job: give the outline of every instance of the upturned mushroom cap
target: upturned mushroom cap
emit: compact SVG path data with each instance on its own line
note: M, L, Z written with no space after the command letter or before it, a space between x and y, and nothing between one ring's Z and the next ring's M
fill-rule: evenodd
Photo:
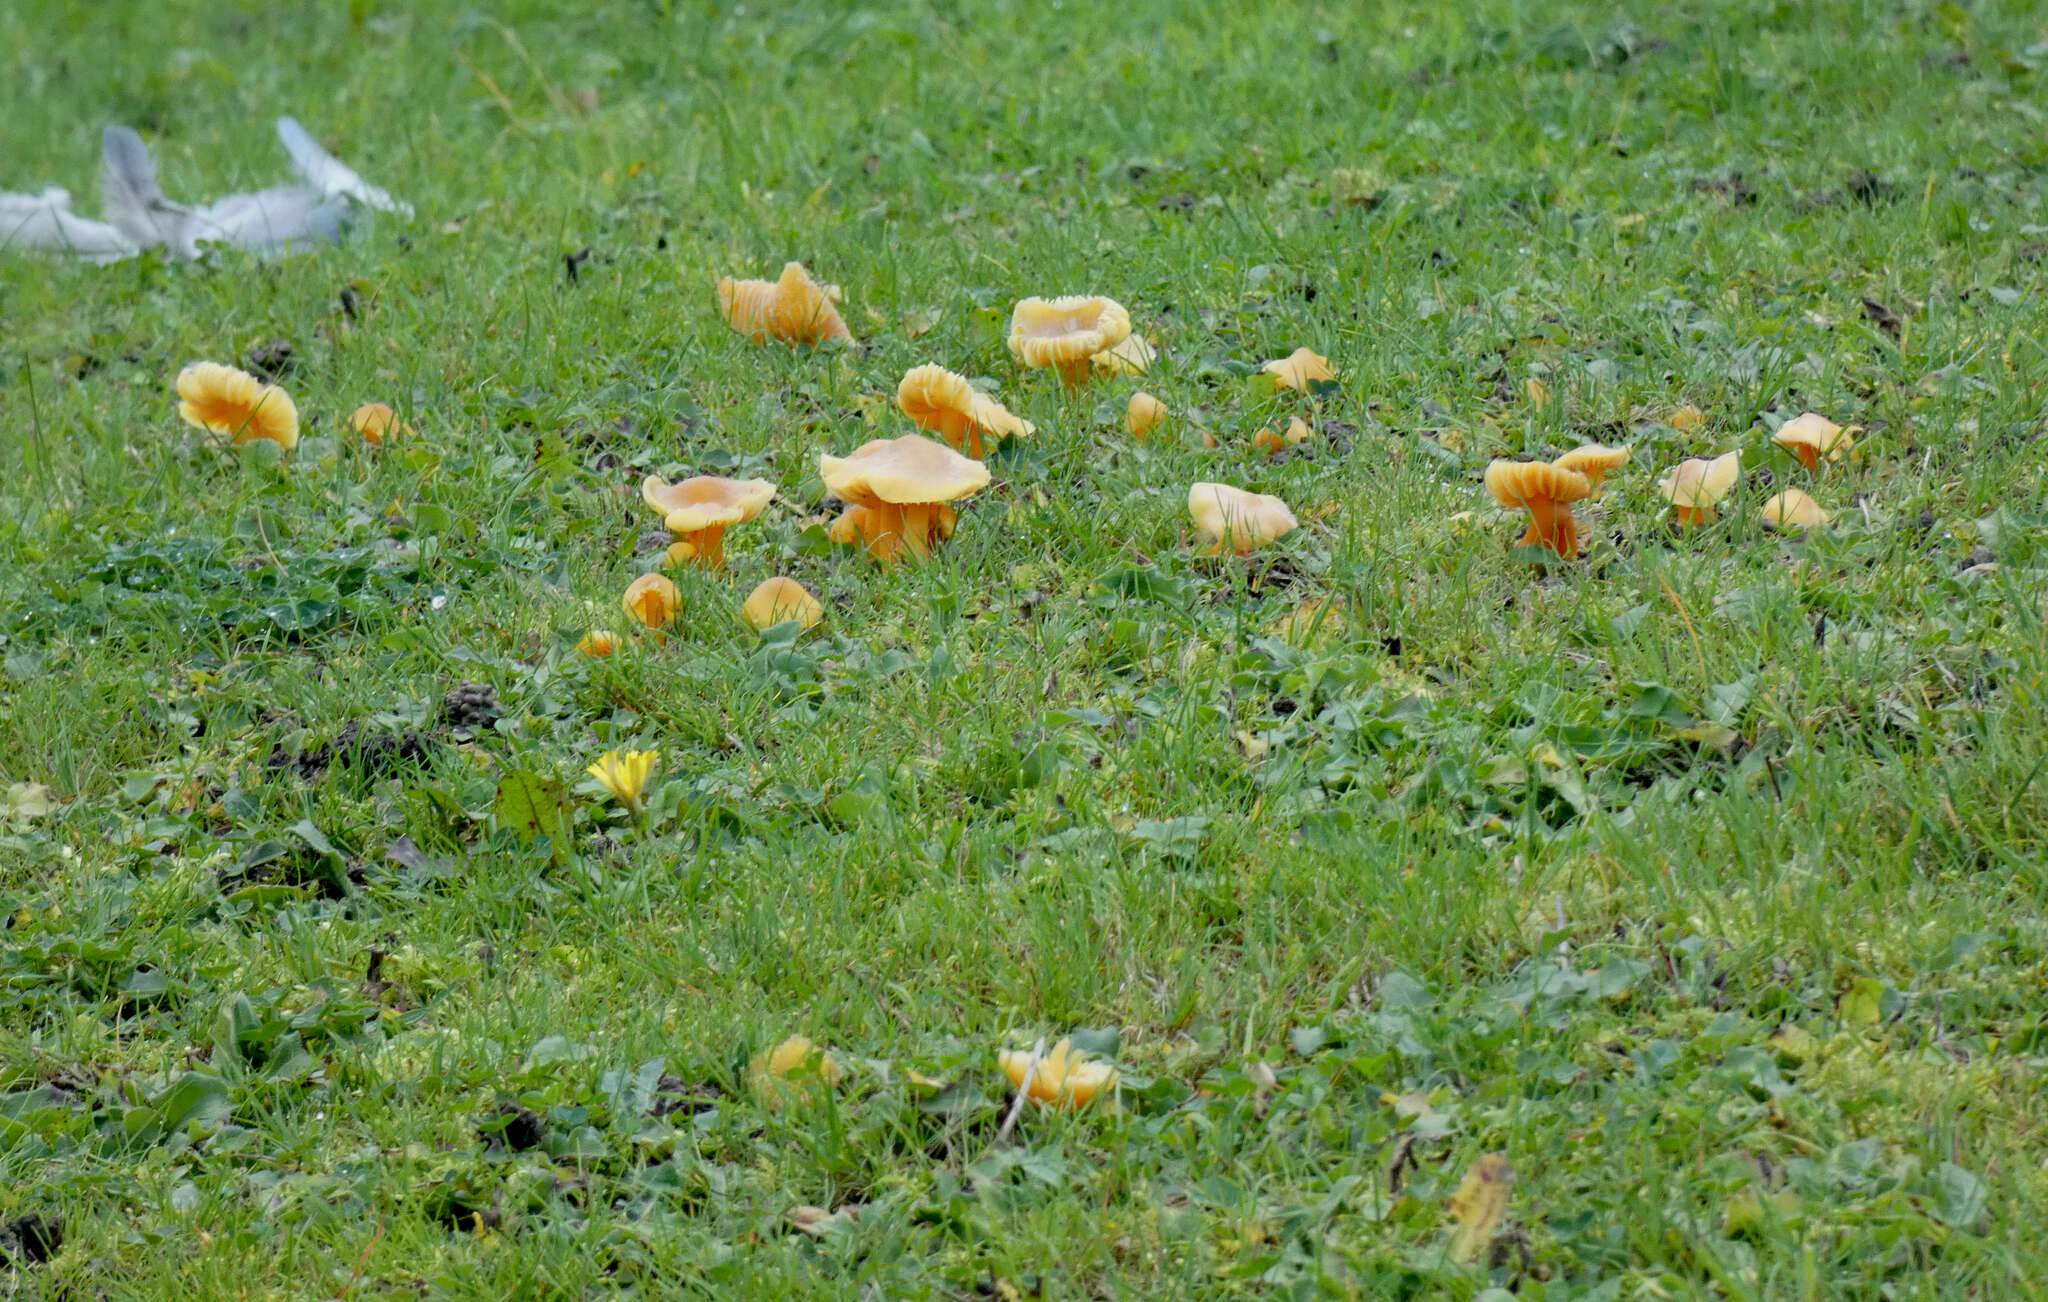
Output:
M1197 528L1220 548L1226 545L1242 556L1293 531L1298 522L1288 505L1278 497L1254 493L1221 483L1197 482L1191 486L1188 495L1188 510Z
M982 452L983 436L1020 437L1035 433L1035 426L1009 412L1002 404L975 390L966 378L933 363L910 369L899 384L898 407L922 428L938 433L957 449L975 456Z
M764 581L753 590L742 605L742 619L758 632L783 622L796 621L805 630L812 628L824 618L822 604L800 583L787 577L777 576Z
M1133 394L1128 403L1125 419L1126 429L1134 438L1143 439L1166 420L1169 414L1168 409L1164 403L1153 395L1141 391Z
M1815 469L1821 460L1836 461L1854 448L1853 432L1814 412L1806 412L1781 426L1773 438L1774 443L1797 456L1808 469Z
M1109 375L1138 375L1146 373L1158 357L1158 349L1150 340L1134 332L1122 342L1093 356L1092 361L1095 368Z
M240 369L202 361L186 366L176 378L180 417L190 424L216 433L229 434L237 445L264 438L275 442L288 451L296 447L299 436L299 418L292 399L280 386L264 384Z
M1307 393L1313 383L1333 381L1337 378L1327 359L1306 347L1301 347L1285 358L1268 361L1262 368L1262 372L1275 376L1275 383L1280 387Z
M716 283L721 312L733 329L762 343L770 336L794 343L815 344L832 340L849 342L853 339L835 305L842 296L837 285L822 285L811 277L800 262L788 262L777 281L721 279Z
M1024 365L1037 369L1056 368L1069 378L1084 373L1090 359L1123 343L1130 336L1131 324L1127 309L1113 300L1099 296L1065 296L1049 300L1036 297L1025 298L1015 305L1008 342L1011 353Z
M953 502L969 496L986 486L991 476L984 465L934 440L915 434L892 439L871 440L844 458L820 455L820 473L827 491L849 504L872 507L888 504L927 504Z
M1527 509L1533 504L1567 504L1585 499L1591 492L1586 475L1548 463L1496 460L1490 463L1485 474L1485 486L1499 504L1505 507Z
M1628 463L1632 455L1632 449L1627 447L1616 448L1594 443L1584 445L1561 456L1553 464L1559 468L1585 475L1592 490L1599 490L1605 474Z
M1766 525L1779 530L1804 530L1824 525L1832 517L1810 495L1799 489L1789 489L1774 496L1763 505L1761 514Z
M1076 1107L1084 1106L1104 1090L1113 1090L1118 1082L1118 1073L1107 1063L1090 1059L1087 1054L1073 1047L1070 1039L1063 1038L1034 1061L1031 1050L1003 1050L998 1053L999 1064L1015 1090L1023 1090L1029 1077L1029 1097L1040 1103Z
M1713 508L1734 488L1740 473L1740 453L1737 449L1714 459L1696 458L1683 461L1658 483L1658 493L1676 506L1696 510Z
M664 516L664 525L671 533L686 534L714 527L730 526L755 519L775 495L776 484L762 479L735 480L719 476L696 476L670 484L655 475L643 479L643 501Z

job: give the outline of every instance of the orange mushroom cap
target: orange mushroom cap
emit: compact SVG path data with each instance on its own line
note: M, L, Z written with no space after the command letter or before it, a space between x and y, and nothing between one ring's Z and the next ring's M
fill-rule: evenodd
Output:
M984 454L984 436L1019 437L1035 433L1035 425L1010 413L1002 404L976 391L965 377L940 366L929 364L910 369L898 385L898 407L922 428L938 433L957 450L977 458Z
M1826 524L1831 517L1808 493L1795 488L1779 493L1768 500L1762 508L1761 514L1766 525L1779 530L1805 530Z
M1584 475L1593 494L1600 491L1605 474L1628 463L1633 455L1630 447L1615 448L1595 443L1584 445L1565 454L1552 463L1558 468Z
M1138 375L1146 373L1158 357L1158 348L1146 337L1133 332L1122 342L1093 356L1092 361L1095 368L1109 375Z
M1808 470L1816 470L1823 459L1831 463L1839 460L1856 446L1852 427L1844 427L1816 413L1806 412L1782 425L1773 437L1773 443L1795 455Z
M1586 475L1547 463L1494 460L1485 472L1485 486L1501 506L1528 510L1531 522L1519 544L1547 546L1565 558L1575 558L1578 552L1578 526L1570 504L1590 496L1591 488Z
M1327 359L1306 347L1300 347L1287 357L1266 362L1261 371L1273 375L1277 386L1302 392L1308 392L1312 384L1333 381L1337 378Z
M1024 1090L1029 1077L1029 1097L1040 1103L1076 1108L1083 1106L1105 1091L1114 1090L1119 1078L1115 1069L1106 1063L1090 1059L1086 1053L1074 1048L1070 1040L1064 1038L1035 1060L1032 1050L1004 1050L999 1052L999 1064L1015 1090Z
M1127 309L1113 300L1099 296L1066 296L1049 300L1036 297L1025 298L1015 305L1008 342L1011 353L1024 365L1036 369L1057 369L1069 385L1085 383L1092 358L1121 344L1130 336L1131 324Z
M299 417L292 399L280 386L262 383L242 370L210 362L189 364L177 375L176 390L180 398L179 415L190 425L231 436L237 446L258 439L272 440L289 452L299 441Z
M1240 557L1291 532L1299 523L1287 503L1275 496L1254 493L1221 483L1198 482L1191 485L1187 499L1189 513L1198 529L1212 544L1212 553L1220 553L1226 546Z
M349 425L365 442L373 446L380 446L391 437L410 436L413 432L412 428L399 421L393 408L381 401L360 405L349 417Z
M622 597L622 608L637 621L652 629L661 629L673 622L681 607L681 595L673 582L657 572L640 575L629 587Z
M1134 438L1143 439L1168 419L1169 411L1165 404L1153 395L1141 391L1133 394L1128 403L1125 418L1126 429Z
M643 501L664 515L664 526L679 538L671 549L672 560L694 560L701 565L714 568L723 563L723 536L728 527L755 519L773 498L777 487L771 480L735 480L719 476L696 476L670 484L656 476L647 476L642 485Z
M1715 506L1732 490L1740 475L1740 449L1712 459L1694 458L1682 462L1658 482L1658 493L1674 504L1680 525L1711 521L1715 518Z
M786 262L778 281L721 279L717 286L721 311L730 326L762 343L770 336L792 343L817 344L829 341L852 342L852 336L836 306L838 286L823 285L812 278L800 262Z
M827 491L852 507L829 531L834 542L864 541L879 560L894 560L904 548L919 556L928 554L934 541L951 536L956 517L948 504L970 496L989 483L989 472L981 462L961 455L946 445L916 434L893 439L871 440L844 458L820 455L820 472Z
M752 591L743 604L741 617L751 627L759 632L785 621L795 621L805 630L812 628L823 619L823 606L802 584L788 577L778 576L762 582Z

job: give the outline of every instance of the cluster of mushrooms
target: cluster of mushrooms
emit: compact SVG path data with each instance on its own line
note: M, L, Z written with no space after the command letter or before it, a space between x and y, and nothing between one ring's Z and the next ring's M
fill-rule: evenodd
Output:
M1004 441L1031 437L1037 428L973 386L968 378L935 363L908 370L897 386L897 407L923 432L871 440L844 456L820 455L819 471L827 492L845 506L826 531L833 542L860 550L882 564L925 558L957 528L959 504L987 486L991 476L981 458ZM1086 384L1093 374L1142 375L1157 357L1157 347L1133 330L1128 310L1105 296L1026 298L1015 305L1007 345L1025 368L1055 372L1069 389ZM755 519L776 495L773 481L704 475L672 483L651 475L641 485L641 497L672 536L667 562L722 569L726 531ZM733 329L755 340L812 345L852 339L838 306L845 300L840 287L819 282L798 262L789 262L775 281L721 279L716 286L721 313ZM1212 553L1244 554L1293 530L1298 522L1283 500L1218 483L1196 483L1187 496L1190 514ZM822 604L796 580L776 576L757 587L743 603L742 617L758 630L792 619L807 629L822 619ZM635 620L655 630L671 623L680 609L681 594L666 576L650 571L630 585L621 604ZM1303 348L1267 366L1277 386L1301 389L1335 378L1326 360ZM1166 405L1141 391L1130 399L1125 423L1134 436L1145 438L1168 419ZM578 646L588 655L609 656L620 645L616 636L600 629ZM1300 420L1281 445L1307 437Z
M827 492L845 505L827 536L884 564L924 558L956 531L959 505L991 482L982 457L1005 441L1031 437L1036 427L941 364L924 364L908 370L897 386L897 407L923 432L871 440L844 456L820 455L819 470ZM1120 303L1100 295L1023 299L1013 308L1008 349L1025 368L1055 372L1069 389L1086 384L1093 375L1144 375L1159 355ZM1551 462L1496 460L1485 470L1485 486L1499 505L1529 514L1521 545L1546 548L1569 560L1580 553L1580 525L1573 506L1601 493L1605 477L1631 461L1631 448L1587 444ZM649 475L640 494L672 536L667 563L721 570L726 532L759 516L778 492L772 481L706 475L671 482ZM790 261L775 281L719 279L716 292L722 316L733 329L755 340L813 345L853 339L839 310L844 292ZM240 443L265 438L290 451L298 442L298 411L287 392L230 366L197 362L176 377L182 418ZM1295 530L1299 521L1283 499L1205 480L1189 487L1186 507L1208 554L1245 556ZM1681 529L1710 522L1740 477L1740 451L1681 462L1657 484ZM1851 453L1857 432L1809 411L1781 427L1772 439L1814 474ZM744 620L758 630L791 620L808 630L823 618L822 604L796 580L777 576L756 587L741 606ZM621 599L625 613L652 630L667 628L681 610L681 593L665 575L652 571L634 580ZM1336 378L1326 358L1302 348L1262 367L1274 387L1309 394ZM1826 524L1831 514L1802 489L1786 489L1765 502L1760 516L1773 529L1802 530ZM413 433L386 403L368 403L354 410L347 423L362 441L375 446ZM1144 440L1170 419L1164 402L1138 391L1129 400L1124 424L1132 436ZM1310 427L1296 416L1284 434L1262 428L1251 442L1260 451L1276 452L1310 438ZM598 628L577 644L586 656L610 657L622 643L616 634ZM1704 418L1688 406L1669 419L1680 430L1696 429Z
M1589 443L1551 462L1492 461L1485 474L1485 486L1500 506L1527 511L1530 520L1519 545L1548 548L1567 560L1579 555L1579 524L1572 505L1600 494L1605 476L1631 461L1632 450ZM1687 528L1715 521L1718 508L1740 478L1740 450L1713 457L1684 460L1660 480L1657 492L1672 504L1676 525ZM1843 426L1809 411L1785 423L1773 437L1774 444L1795 456L1811 474L1839 461L1854 449L1856 428ZM1772 496L1759 512L1767 527L1798 532L1825 524L1832 517L1810 494L1794 487ZM1701 419L1695 409L1683 408L1672 420L1681 429L1695 428Z

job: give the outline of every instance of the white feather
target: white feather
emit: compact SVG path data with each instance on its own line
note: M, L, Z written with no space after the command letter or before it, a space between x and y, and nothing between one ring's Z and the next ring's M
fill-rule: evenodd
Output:
M366 182L355 172L319 145L293 117L287 116L278 119L276 125L277 134L291 157L294 168L305 181L325 197L344 196L378 210L401 213L409 221L414 213L409 205L395 200L385 191Z
M121 260L139 253L138 244L112 224L80 217L71 210L69 193L51 186L37 195L0 192L0 248L16 247L67 253L102 265Z
M316 243L338 243L349 201L308 187L288 186L229 196L192 211L188 230L191 240L222 243L265 256L305 251Z
M182 235L191 210L168 200L158 184L155 165L139 135L125 126L111 125L103 130L101 179L103 216L139 247L146 248L170 242L185 256L194 256Z

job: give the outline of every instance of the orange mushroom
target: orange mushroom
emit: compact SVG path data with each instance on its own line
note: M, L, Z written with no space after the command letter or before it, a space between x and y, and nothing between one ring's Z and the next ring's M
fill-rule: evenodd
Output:
M1287 447L1303 443L1311 437L1310 427L1298 416L1290 418L1289 426L1284 436L1277 433L1269 427L1260 429L1252 440L1254 447L1268 454L1275 454Z
M1063 1038L1041 1055L1029 1049L999 1051L998 1062L1015 1091L1024 1091L1028 1087L1029 1097L1041 1104L1077 1108L1084 1106L1101 1094L1115 1089L1120 1075L1107 1063L1091 1059L1089 1055L1073 1046L1070 1039Z
M1334 381L1337 377L1331 368L1328 359L1306 347L1301 347L1285 358L1269 361L1261 368L1263 372L1272 375L1278 387L1308 393L1314 384Z
M1717 519L1714 508L1733 488L1740 474L1740 451L1736 450L1714 459L1696 458L1684 461L1658 483L1658 493L1674 504L1677 522L1681 528Z
M1254 493L1221 483L1199 482L1192 484L1187 498L1189 514L1203 537L1211 543L1210 554L1220 554L1227 549L1242 556L1291 532L1299 523L1287 503L1275 496Z
M777 576L762 582L749 595L742 607L742 620L758 632L788 621L797 622L803 630L809 630L823 619L823 606L801 583L787 577Z
M1531 523L1518 545L1547 547L1566 559L1576 558L1579 548L1579 529L1570 504L1588 497L1591 491L1586 475L1546 463L1497 460L1490 464L1485 475L1485 486L1501 506L1528 510Z
M1585 475L1592 494L1597 495L1601 490L1605 474L1629 463L1633 449L1626 447L1615 448L1595 443L1582 446L1558 458L1553 464L1559 468Z
M1789 489L1770 498L1761 509L1762 520L1768 526L1781 531L1795 530L1802 531L1826 524L1832 516L1803 490Z
M705 569L723 566L723 537L729 527L755 519L773 498L777 487L769 480L735 480L718 476L695 476L670 485L657 476L648 476L642 483L643 498L650 507L663 514L665 526L678 540L669 550L672 561L692 561Z
M1822 460L1832 463L1839 460L1855 447L1854 427L1843 427L1816 413L1806 412L1782 425L1772 439L1774 443L1795 455L1807 470L1816 471Z
M852 342L852 336L836 307L836 286L822 285L813 279L800 262L788 262L777 281L720 279L716 286L722 314L732 328L760 343L772 337L793 343L817 344L829 341Z
M399 421L393 407L380 402L362 404L350 414L349 425L370 446L380 446L390 438L413 435L414 430L409 426Z
M1093 355L1092 362L1094 367L1108 375L1138 375L1146 373L1158 357L1158 348L1146 337L1133 332L1118 345Z
M1169 412L1165 404L1153 395L1141 391L1133 394L1128 403L1125 418L1126 429L1135 439L1144 440L1167 419Z
M634 580L623 595L622 608L637 621L651 629L660 630L673 622L680 609L681 594L672 581L657 573L647 573Z
M990 477L985 465L921 435L906 435L893 440L871 440L844 458L820 455L820 472L827 491L848 504L849 509L828 533L837 542L862 542L878 560L893 561L906 551L918 557L927 556L937 540L951 536L957 519L951 505L986 487Z
M1113 300L1099 296L1066 296L1048 300L1036 297L1024 298L1014 306L1008 345L1013 355L1024 365L1035 369L1057 369L1067 386L1079 386L1088 380L1092 357L1115 348L1130 336L1131 324L1127 309Z
M299 439L299 419L293 399L280 387L262 382L240 369L209 362L188 364L176 378L180 417L191 425L230 436L237 446L262 438L275 442L287 452L295 448Z
M1035 432L1035 425L1010 413L1002 404L975 390L966 378L938 365L927 364L908 371L898 386L898 407L920 427L939 434L957 450L977 459L985 455L985 435L999 438L1027 436Z

